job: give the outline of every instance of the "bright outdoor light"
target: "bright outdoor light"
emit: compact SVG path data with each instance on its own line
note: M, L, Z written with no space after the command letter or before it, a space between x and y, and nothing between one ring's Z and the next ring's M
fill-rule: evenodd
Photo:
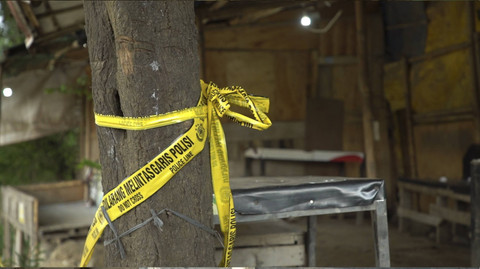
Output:
M305 15L301 18L300 22L301 24L301 25L306 27L311 25L311 18L309 16Z
M11 97L13 93L13 90L10 88L4 88L3 91L3 95L6 97Z

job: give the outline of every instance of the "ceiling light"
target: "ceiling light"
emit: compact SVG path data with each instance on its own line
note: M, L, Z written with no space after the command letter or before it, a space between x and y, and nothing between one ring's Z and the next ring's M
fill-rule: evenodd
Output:
M4 88L3 91L3 95L6 97L11 97L13 93L13 90L12 89L7 87L8 88Z
M309 16L305 15L301 18L300 22L302 26L307 27L311 25L311 18Z

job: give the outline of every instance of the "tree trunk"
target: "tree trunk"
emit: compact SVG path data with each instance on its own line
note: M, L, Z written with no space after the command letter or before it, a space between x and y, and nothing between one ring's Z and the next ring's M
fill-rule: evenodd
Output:
M92 83L95 113L130 117L149 116L195 106L200 95L199 70L199 61L193 1L84 1L89 54L92 71ZM121 239L126 251L126 258L122 260L115 244L106 246L106 267L173 266L214 266L214 237L176 217L161 215L164 226L162 232L151 222L146 226ZM211 227L212 205L212 187L208 165L208 151L204 150L187 165L153 196L114 222L119 234L151 217L150 209L157 211L168 208L181 213ZM150 161L190 127L191 121L143 131L130 131L101 127L97 128L99 142L104 194L116 186L125 178ZM105 239L114 238L111 230L107 227L104 234Z

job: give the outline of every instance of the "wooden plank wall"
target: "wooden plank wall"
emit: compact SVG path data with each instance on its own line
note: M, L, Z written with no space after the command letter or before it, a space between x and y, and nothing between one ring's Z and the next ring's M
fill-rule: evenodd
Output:
M358 72L356 26L353 2L344 2L342 8L344 14L338 24L334 26L330 32L320 36L319 45L319 65L317 85L313 94L326 98L343 101L344 105L343 150L364 151L364 135L362 117L363 112L362 101L362 94L358 87ZM395 201L395 171L392 165L391 144L389 133L390 123L389 109L385 100L383 90L383 57L384 51L383 24L381 10L377 3L366 3L365 8L365 16L367 52L368 76L370 83L373 120L374 146L376 170L377 177L386 180L387 193L391 201ZM358 167L348 164L346 172L347 176L358 176Z
M384 71L385 75L384 80L385 96L389 101L392 111L396 116L395 150L398 170L401 176L437 181L440 177L445 176L450 180L460 180L462 176L462 159L468 147L476 141L477 129L475 113L475 78L473 78L471 48L468 16L469 2L429 2L426 6L426 12L428 19L428 25L425 55L421 57L407 59L408 65L407 69L402 62L390 63L385 66ZM414 152L409 152L405 143L409 136L405 131L406 124L410 121L413 127L411 136ZM412 113L411 117L405 116L404 112L410 104ZM406 83L408 83L411 98L406 98L407 94Z
M320 26L324 26L340 9L344 13L327 34L316 34L303 30L298 22L303 13L301 9L285 11L252 24L223 27L206 25L203 30L204 79L213 81L220 86L233 85L242 85L251 93L267 96L271 99L271 109L270 116L275 124L282 123L291 123L307 125L318 124L313 116L311 122L306 122L306 111L318 111L318 108L309 110L306 106L315 106L314 97L323 102L330 100L343 102L343 118L330 120L343 122L343 128L329 128L328 124L311 129L321 131L317 137L341 137L341 143L328 149L364 151L361 94L358 89L357 75L355 14L352 2L338 3L331 8L324 8L320 14L323 19ZM390 160L388 129L388 116L382 90L383 54L383 29L379 5L374 3L367 5L367 44L370 55L373 96L372 101L378 129L376 144L376 149L379 171L378 176L388 181L392 179ZM234 144L227 139L231 168L240 163L239 169L233 168L232 175L243 176L242 152L249 146L282 146L309 149L306 137L304 129L292 143L287 145L269 141L248 142L249 137L243 137L243 144L238 142ZM305 173L303 169L283 166L286 170L279 169L271 172L284 175ZM359 166L354 164L346 167L346 176L359 176ZM390 181L386 188L393 186Z
M300 10L283 12L261 20L254 24L223 27L206 25L203 30L204 36L204 70L203 75L205 80L214 82L220 86L238 85L244 87L248 93L269 97L271 103L269 115L275 125L272 130L253 137L242 132L232 131L238 128L227 121L223 124L227 134L227 145L232 176L244 176L243 151L251 146L290 147L303 148L305 135L304 126L307 92L310 88L311 78L311 51L316 48L318 40L317 35L302 30L297 22L301 15ZM279 173L295 175L303 174L303 167L285 165L282 171L269 171L267 166L267 172Z

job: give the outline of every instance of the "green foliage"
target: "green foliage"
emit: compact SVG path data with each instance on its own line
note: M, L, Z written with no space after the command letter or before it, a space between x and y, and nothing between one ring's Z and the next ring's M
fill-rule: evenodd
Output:
M43 91L48 94L56 92L67 94L73 94L77 96L86 96L88 100L89 99L92 99L92 95L90 89L89 91L88 79L87 75L83 75L79 77L78 77L73 85L69 85L63 84L60 87L56 88L48 88Z
M0 185L14 185L44 182L49 182L73 179L75 176L76 163L78 162L78 130L71 130L66 132L57 134L31 141L0 147Z
M40 244L37 244L34 249L30 249L30 245L29 240L24 237L22 245L23 247L21 253L15 253L13 249L14 247L14 243L13 239L15 235L13 227L11 227L10 232L11 232L10 237L11 241L10 244L11 248L9 251L10 254L19 258L20 267L38 268L40 264L39 263L43 260L40 258L41 254L40 248ZM4 246L3 235L3 227L0 223L0 253L3 253ZM11 267L14 261L10 260L3 260L2 258L1 263L4 267Z
M24 36L19 30L16 24L15 20L9 11L8 6L5 0L1 0L0 3L0 52L3 52L7 48L15 46L23 43ZM0 60L2 60L1 57L3 57L3 53L0 53Z
M101 170L101 165L97 162L86 159L84 159L79 163L78 163L76 167L78 170L82 169L86 167L92 167L90 168Z
M0 147L0 185L17 185L73 179L75 175L75 171L78 160L78 130L72 130L31 141ZM11 229L11 245L10 253L15 256L19 256L20 267L38 267L40 260L40 248L38 244L32 251L29 247L29 243L25 238L23 244L24 247L20 253L13 253L13 229ZM4 247L3 228L3 223L0 223L0 257ZM12 266L12 260L2 260L3 266Z

